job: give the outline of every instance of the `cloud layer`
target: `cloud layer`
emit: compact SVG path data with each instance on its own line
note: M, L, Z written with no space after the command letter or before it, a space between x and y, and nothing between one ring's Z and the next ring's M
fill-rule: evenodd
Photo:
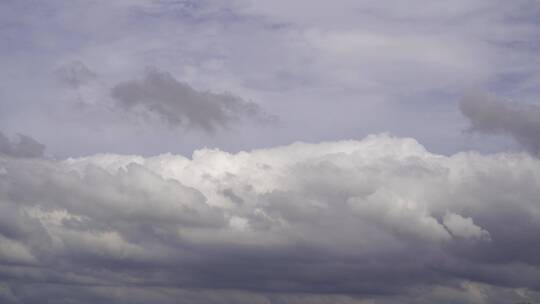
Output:
M298 143L277 148L230 154L217 150L197 150L191 159L168 154L147 158L136 156L105 154L59 161L32 159L1 158L0 197L0 296L5 303L37 303L53 294L58 302L173 303L180 297L191 303L292 303L319 301L323 303L456 303L504 303L521 299L540 300L540 244L537 233L540 229L540 161L525 154L500 154L486 156L474 153L461 153L448 157L430 153L414 140L378 135L361 140L312 144Z
M18 1L0 1L0 36L5 43L0 46L0 115L0 129L31 134L47 144L51 153L65 157L111 152L153 155L167 151L184 154L205 146L235 151L286 144L296 140L317 141L359 138L372 133L385 132L417 138L431 150L446 154L469 148L466 135L460 133L466 122L455 106L465 89L477 88L517 100L537 100L540 75L537 46L540 42L540 6L529 0L457 0L450 3L434 3L424 0L399 1L391 4L379 1L340 0L336 3L315 3L306 0L261 2L249 0L156 1L152 0L80 2L53 0L31 5ZM128 93L119 93L121 109L156 118L143 125L140 119L126 119L108 107L111 103L110 88L118 84L127 85L140 93L127 100ZM279 124L268 129L252 122L253 103L279 117ZM179 120L186 127L219 129L223 141L209 132L171 132L160 123L177 125ZM176 80L164 81L169 76L144 76L147 65L163 71ZM490 150L488 139L473 147L481 151L501 150L500 146ZM192 100L206 100L194 107ZM237 97L225 96L219 92L230 92ZM97 104L105 108L87 110Z

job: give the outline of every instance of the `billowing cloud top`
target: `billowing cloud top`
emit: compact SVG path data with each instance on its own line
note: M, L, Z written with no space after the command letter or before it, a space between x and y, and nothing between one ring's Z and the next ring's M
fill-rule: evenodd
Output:
M35 303L53 293L66 301L121 303L176 303L178 297L192 297L194 303L294 303L316 299L338 303L434 303L506 303L511 300L538 298L540 275L539 241L540 221L540 161L525 154L502 154L487 156L474 153L461 153L448 157L430 153L414 140L378 135L361 140L312 144L298 143L276 148L231 154L217 150L198 150L190 158L168 154L148 158L106 154L60 161L1 158L0 193L0 274L4 281L0 295L4 303Z

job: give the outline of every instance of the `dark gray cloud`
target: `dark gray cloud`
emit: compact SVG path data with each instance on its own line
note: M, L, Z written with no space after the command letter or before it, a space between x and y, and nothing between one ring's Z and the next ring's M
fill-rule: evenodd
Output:
M510 103L502 101L492 96L485 94L470 94L463 99L460 104L460 110L469 120L471 124L471 131L488 134L505 135L509 135L525 148L526 150L535 155L540 155L540 105Z
M178 81L169 73L148 69L142 79L124 82L112 87L111 95L122 109L135 112L147 116L154 116L172 126L200 129L211 132L224 127L243 118L251 118L257 120L265 120L270 119L257 104L242 99L229 93L214 93L206 91L198 91L186 83Z
M10 139L0 131L0 155L5 155L13 157L24 157L26 158L39 157L43 156L45 146L29 136L21 134L17 134L14 139Z
M149 158L106 154L59 161L32 159L0 158L0 282L0 295L5 303L37 303L57 295L67 302L91 303L97 301L113 303L132 302L174 303L182 294L193 303L411 303L505 303L522 299L540 300L539 218L540 161L523 154L501 154L494 156L462 153L448 157L429 153L413 139L399 139L382 135L356 141L302 144L235 154L212 150L197 150L191 159L169 154Z

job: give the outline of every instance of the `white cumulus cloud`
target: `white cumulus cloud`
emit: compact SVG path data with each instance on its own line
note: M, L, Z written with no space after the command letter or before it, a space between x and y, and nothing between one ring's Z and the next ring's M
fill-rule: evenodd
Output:
M256 296L281 303L295 303L288 293L301 293L336 300L333 295L341 295L344 301L411 301L421 289L437 287L422 296L426 299L466 299L464 303L477 303L471 289L455 290L454 282L487 290L485 297L498 304L496 294L515 288L537 293L540 274L537 240L540 227L540 161L526 154L504 154L486 155L467 153L445 156L430 153L414 139L377 135L358 141L329 142L317 144L301 143L234 154L212 149L197 150L191 158L169 154L148 157L106 154L63 160L2 158L0 164L7 172L0 176L0 207L7 212L0 214L0 269L9 282L8 287L21 302L33 303L26 289L31 282L57 282L61 284L79 284L80 291L75 295L64 292L65 298L87 301L97 298L115 302L113 290L95 290L96 283L127 288L127 298L142 293L158 302L173 303L172 298L157 296L149 286L172 289L171 293L188 292L181 288L235 290L241 292L243 300ZM57 289L53 283L50 288L35 292L47 293Z

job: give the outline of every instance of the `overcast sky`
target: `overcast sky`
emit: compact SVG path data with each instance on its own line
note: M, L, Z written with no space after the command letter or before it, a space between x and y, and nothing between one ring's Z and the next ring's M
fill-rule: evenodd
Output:
M536 0L377 1L373 0L316 1L312 0L118 0L34 1L0 0L0 303L364 303L540 303L540 2Z

